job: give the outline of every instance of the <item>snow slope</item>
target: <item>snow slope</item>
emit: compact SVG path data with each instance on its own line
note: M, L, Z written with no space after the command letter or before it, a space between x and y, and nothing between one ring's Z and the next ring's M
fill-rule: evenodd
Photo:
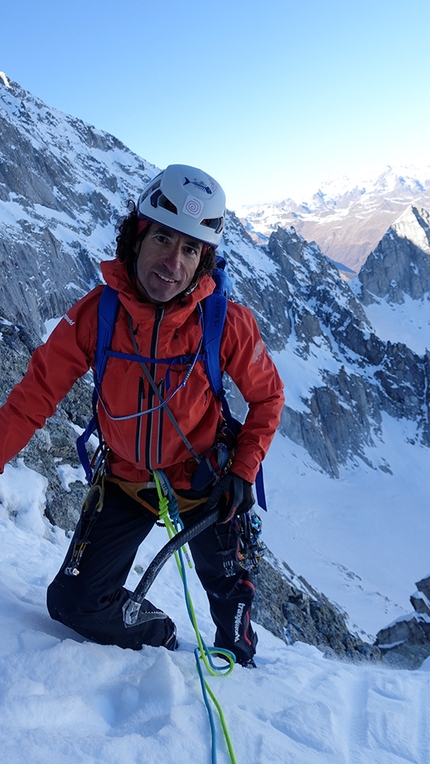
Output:
M378 337L384 341L401 342L405 344L419 355L423 355L430 346L430 322L429 297L427 293L421 300L414 300L408 295L404 295L404 303L394 305L384 299L380 299L365 307L366 314L375 330Z
M180 648L173 655L162 648L146 648L139 652L89 643L49 618L45 606L46 587L58 569L68 544L65 534L42 518L46 480L20 463L16 469L8 464L0 480L0 749L7 764L99 764L209 763L230 761L218 724L216 758L212 760L210 730L194 660L195 636L186 614L181 584L173 560L168 563L152 586L150 597L173 616L179 628ZM258 670L236 667L229 677L207 679L223 709L238 764L329 764L425 764L430 761L429 744L430 658L419 671L396 670L373 664L352 665L325 659L315 648L299 643L289 647L259 626ZM265 466L271 509L265 521L265 540L313 584L347 604L357 603L353 616L367 627L385 625L384 600L389 613L407 609L405 582L427 573L425 502L418 508L412 470L407 481L376 471L371 475L359 469L335 482L305 463L295 446L290 454L280 435ZM142 571L166 540L163 529L155 529L139 552L128 584L134 589ZM191 571L188 577L200 630L209 645L213 631L203 591ZM411 445L407 468L418 454L416 471L424 469L424 461ZM408 495L410 502L409 513L399 512ZM399 462L408 457L407 451L398 455ZM389 505L399 490L399 502Z

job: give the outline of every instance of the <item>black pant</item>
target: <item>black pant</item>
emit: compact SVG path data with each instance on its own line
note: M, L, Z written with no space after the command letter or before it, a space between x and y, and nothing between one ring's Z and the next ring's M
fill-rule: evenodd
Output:
M81 537L86 518L81 518L61 569L48 589L47 602L50 616L72 628L86 638L102 644L115 644L125 648L140 649L143 644L172 647L175 642L175 626L169 617L145 599L142 604L136 625L125 628L123 618L123 606L131 596L124 586L138 548L156 522L156 516L129 496L116 484L106 480L103 507L89 534L89 543L82 556L79 576L66 575L65 570L71 558L74 542ZM250 612L255 589L249 573L238 564L236 554L238 538L235 525L211 525L189 543L197 574L208 595L212 617L216 627L215 645L232 651L239 662L245 662L254 656L257 638L250 624ZM186 527L196 521L205 510L204 505L184 514L180 516Z

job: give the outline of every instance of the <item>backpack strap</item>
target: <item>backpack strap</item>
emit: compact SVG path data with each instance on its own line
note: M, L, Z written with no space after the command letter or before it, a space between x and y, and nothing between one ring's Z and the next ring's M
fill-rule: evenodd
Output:
M219 256L216 261L216 266L211 273L216 285L214 292L203 301L204 322L203 327L203 345L205 368L212 392L221 400L223 415L228 427L235 436L239 434L242 424L232 416L227 400L223 383L220 365L222 335L227 314L228 300L232 290L232 283L230 278L224 270L226 264L225 259ZM262 464L260 464L255 483L258 503L261 508L267 511L267 504L265 495Z
M106 284L101 294L98 309L98 318L97 337L94 364L94 386L92 400L92 406L93 414L84 431L78 438L76 442L77 451L86 476L87 482L91 485L93 481L94 471L89 461L86 444L91 436L97 432L99 443L103 444L103 439L98 425L97 408L98 392L105 369L108 357L107 352L110 348L119 302L118 292Z
M115 321L119 306L119 296L117 291L108 285L106 285L103 290L99 302L97 340L94 365L95 367L95 378L97 385L101 384L107 361L107 351L110 350Z
M227 298L221 293L214 292L203 301L203 346L205 369L210 385L212 391L216 397L222 398L224 390L220 365L220 354L222 334L227 312Z

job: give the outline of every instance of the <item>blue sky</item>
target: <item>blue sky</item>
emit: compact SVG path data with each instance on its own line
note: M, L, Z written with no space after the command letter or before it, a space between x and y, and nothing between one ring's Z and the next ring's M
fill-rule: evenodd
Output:
M15 0L2 6L0 37L0 70L46 103L114 134L135 152L161 168L172 162L194 164L210 172L225 187L229 209L244 203L264 201L315 191L321 181L342 174L355 174L364 166L430 163L430 121L428 31L430 24L430 2L408 4L401 0L205 0L120 3L114 0L37 0Z

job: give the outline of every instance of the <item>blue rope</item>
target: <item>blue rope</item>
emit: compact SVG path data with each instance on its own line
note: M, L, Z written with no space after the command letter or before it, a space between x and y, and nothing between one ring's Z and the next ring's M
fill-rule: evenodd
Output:
M209 719L211 731L211 750L212 754L211 756L212 764L217 764L216 747L216 731L214 718L207 691L207 684L203 674L203 672L200 660L199 647L196 647L194 651L197 669L200 681L202 693Z
M182 548L175 555L175 557L183 584L185 600L188 614L197 638L198 645L195 649L194 653L204 701L210 722L211 736L212 764L217 764L216 747L216 730L213 713L211 708L209 695L217 709L230 758L231 764L237 764L233 748L221 706L208 685L204 677L201 662L204 663L210 674L217 676L228 676L234 668L235 660L234 654L227 650L207 647L199 631L188 586ZM154 474L160 505L160 514L166 525L169 536L184 527L180 517L178 503L172 492L170 484L163 471L156 469ZM224 657L228 663L224 666L216 666L211 658L213 654Z
M217 764L216 741L216 729L212 709L210 704L209 695L217 709L230 758L231 764L237 764L232 744L222 709L203 675L202 662L206 665L212 675L228 676L234 668L235 660L234 654L227 650L207 647L198 629L186 578L186 572L181 549L178 553L180 563L180 572L183 583L186 604L189 617L195 631L199 646L195 648L194 653L204 701L209 719L211 731L211 742L212 764ZM227 660L227 664L223 666L216 666L212 659L212 654L223 655Z

